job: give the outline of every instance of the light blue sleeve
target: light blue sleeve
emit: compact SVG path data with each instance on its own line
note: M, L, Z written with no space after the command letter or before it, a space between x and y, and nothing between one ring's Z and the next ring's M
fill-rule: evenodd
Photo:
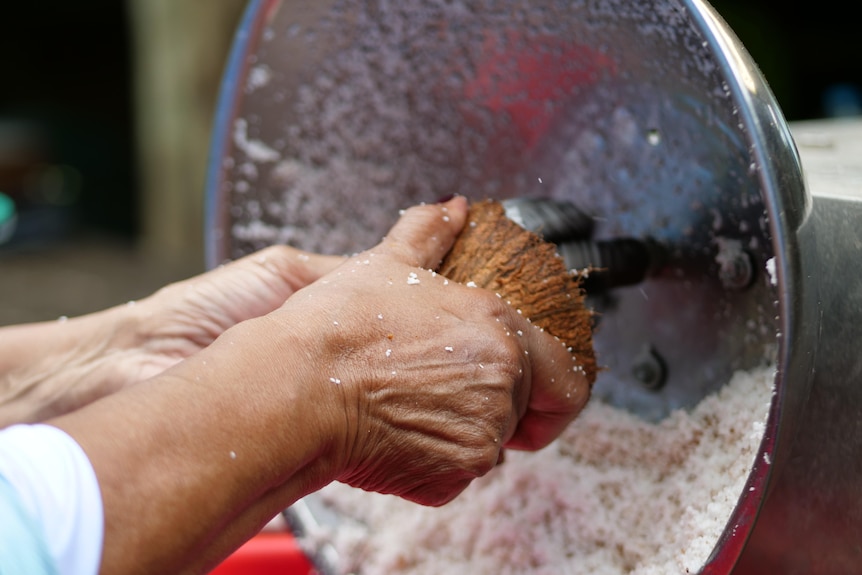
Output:
M99 571L104 531L104 517L98 480L86 454L74 439L58 428L48 425L14 425L0 430L0 555L0 575L44 575L96 575Z
M57 571L46 543L43 530L24 508L17 492L4 477L0 475L0 575L56 575Z

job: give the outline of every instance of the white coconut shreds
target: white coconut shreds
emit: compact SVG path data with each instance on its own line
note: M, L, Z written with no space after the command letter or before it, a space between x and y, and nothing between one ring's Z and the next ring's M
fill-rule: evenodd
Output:
M719 392L706 398L691 412L678 411L659 423L650 423L595 399L557 441L537 453L507 452L506 462L472 484L461 496L441 508L428 508L390 496L369 493L334 482L319 494L333 507L349 518L332 536L345 573L354 572L367 575L467 573L474 575L656 574L696 573L707 559L740 496L761 441L771 396L774 369L738 373Z

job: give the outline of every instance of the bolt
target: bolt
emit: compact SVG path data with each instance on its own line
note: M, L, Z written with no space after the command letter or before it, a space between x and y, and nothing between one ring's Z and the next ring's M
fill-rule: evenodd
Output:
M646 388L652 391L658 391L663 387L666 381L667 373L666 365L663 359L653 347L648 344L644 348L635 358L632 365L632 375Z
M745 289L752 285L755 273L751 255L743 249L740 241L722 238L716 238L719 250L715 260L719 265L718 273L720 282L726 289L738 291Z

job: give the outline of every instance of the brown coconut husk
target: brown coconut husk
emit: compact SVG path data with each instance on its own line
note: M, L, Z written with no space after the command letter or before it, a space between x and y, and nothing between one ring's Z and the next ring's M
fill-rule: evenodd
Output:
M554 244L544 241L540 236L521 227L508 218L501 203L491 199L471 204L467 223L437 272L453 281L465 284L472 282L478 287L493 291L517 309L534 324L563 341L570 349L577 362L583 369L590 386L594 383L598 370L592 340L593 313L585 307L580 275L568 269Z

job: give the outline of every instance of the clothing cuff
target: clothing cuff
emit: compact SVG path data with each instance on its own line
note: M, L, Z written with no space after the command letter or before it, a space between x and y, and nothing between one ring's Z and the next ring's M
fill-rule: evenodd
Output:
M88 457L75 440L63 431L50 425L38 424L13 426L0 431L0 476L4 477L17 493L22 506L41 529L48 549L55 562L59 575L97 574L100 566L104 533L104 519L101 494L97 478Z

